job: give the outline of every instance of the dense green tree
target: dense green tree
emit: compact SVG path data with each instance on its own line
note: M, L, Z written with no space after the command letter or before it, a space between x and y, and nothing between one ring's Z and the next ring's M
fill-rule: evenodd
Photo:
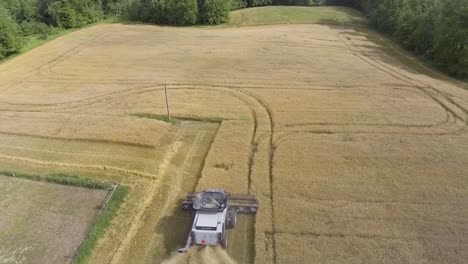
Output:
M198 19L198 7L197 0L166 0L165 7L166 14L166 19L168 24L177 25L192 25L197 23Z
M437 14L437 0L428 0L424 1L414 0L407 0L402 5L397 17L395 33L393 33L397 40L405 47L425 56L431 56L435 39L435 33Z
M1 0L0 2L3 7L8 10L8 11L13 19L19 23L23 21L33 21L37 19L37 11L36 13L37 5L37 0Z
M232 4L230 0L204 0L202 4L201 13L201 22L207 24L220 24L225 22L229 20L229 12L232 8Z
M4 7L0 6L0 59L1 59L11 54L19 51L21 47L22 43L22 38L21 40L20 32L18 26L13 19L9 13Z
M38 0L38 14L42 21L50 25L68 28L78 27L98 21L103 17L102 6L101 1L91 0Z
M234 10L245 8L248 6L248 0L232 0L232 5L231 9Z
M460 76L468 76L468 6L465 0L452 0L448 1L444 1L441 7L436 30L436 36L434 52L434 58L436 62L448 69L450 73Z

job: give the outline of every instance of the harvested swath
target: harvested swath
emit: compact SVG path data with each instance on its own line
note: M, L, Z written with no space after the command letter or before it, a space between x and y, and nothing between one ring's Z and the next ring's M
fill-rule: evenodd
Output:
M233 120L223 122L218 131L215 139L211 146L209 155L205 161L205 166L196 189L201 190L215 186L219 188L224 188L234 193L247 193L248 189L248 174L249 142L249 138L251 135L251 127L249 123L244 121Z

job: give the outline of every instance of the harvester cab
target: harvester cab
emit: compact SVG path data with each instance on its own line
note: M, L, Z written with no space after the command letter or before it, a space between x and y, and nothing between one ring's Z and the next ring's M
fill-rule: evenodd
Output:
M255 195L233 195L222 189L211 189L201 192L188 194L182 204L182 209L190 212L192 223L190 234L188 236L185 247L179 249L179 253L187 253L191 245L205 245L213 246L220 245L227 248L227 234L226 229L235 228L237 221L237 213L256 213L258 209L258 201Z

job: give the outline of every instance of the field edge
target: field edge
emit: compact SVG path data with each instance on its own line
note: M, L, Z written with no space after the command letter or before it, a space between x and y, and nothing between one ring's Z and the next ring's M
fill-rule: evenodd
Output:
M82 177L76 175L56 174L35 174L12 170L0 170L0 175L8 177L19 178L34 181L82 188L108 190L107 196L101 204L101 210L95 218L89 227L84 238L77 248L73 256L70 256L71 263L76 264L84 264L92 252L97 242L104 234L123 203L128 193L128 187L115 183L97 182L91 179Z

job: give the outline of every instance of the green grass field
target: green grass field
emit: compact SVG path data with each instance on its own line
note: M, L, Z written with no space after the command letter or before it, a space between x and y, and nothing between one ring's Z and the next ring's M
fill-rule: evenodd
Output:
M359 11L350 8L342 7L321 7L273 6L266 7L243 9L231 12L231 16L230 21L225 25L230 26L266 25L267 24L302 23L317 23L340 24L351 25L349 24L361 25L365 23L365 19Z

